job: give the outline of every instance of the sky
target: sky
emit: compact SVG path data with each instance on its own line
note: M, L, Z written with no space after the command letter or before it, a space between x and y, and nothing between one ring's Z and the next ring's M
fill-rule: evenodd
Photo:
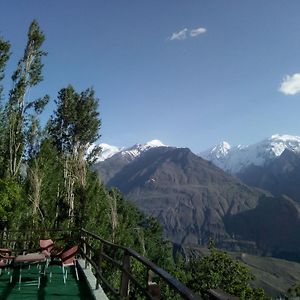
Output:
M274 134L300 135L300 0L294 0L138 0L0 0L0 35L11 42L13 53L8 65L4 84L7 94L11 86L10 77L24 51L27 31L31 20L37 19L46 37L43 48L49 53L44 60L44 81L30 92L32 97L50 94L51 101L43 115L44 123L53 112L58 91L71 83L78 92L93 86L100 101L99 109L102 121L100 142L125 147L159 138L166 145L191 148L196 154L224 140L233 145L254 143Z

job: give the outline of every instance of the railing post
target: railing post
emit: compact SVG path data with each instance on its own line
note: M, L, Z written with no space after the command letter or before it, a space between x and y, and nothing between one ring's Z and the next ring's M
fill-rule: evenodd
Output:
M99 271L102 273L102 261L103 247L103 243L101 242L99 251L98 264ZM99 289L100 284L99 280L100 281L99 275L97 273L96 280L97 278L96 283L96 289Z
M83 244L83 252L84 254L85 264L84 268L86 269L88 267L87 254L86 238L86 236L82 236Z
M121 283L120 294L121 298L125 298L128 297L129 278L128 274L130 271L130 257L129 253L125 250L124 252L123 261L122 272Z
M152 270L150 270L148 271L147 282L147 287L150 294L155 300L160 300L161 298L161 292L159 283L153 281L154 274Z
M92 256L91 249L89 245L87 248L87 255L90 260L91 260ZM87 237L87 242L90 246L89 241L90 243L90 237ZM91 268L91 266L89 262L88 262L87 266L89 267L87 268Z

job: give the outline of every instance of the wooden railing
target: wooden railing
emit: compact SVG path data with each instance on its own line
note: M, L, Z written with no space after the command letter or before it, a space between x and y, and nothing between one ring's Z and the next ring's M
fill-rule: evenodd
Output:
M185 299L196 300L201 298L195 295L188 288L165 271L133 250L122 246L111 243L92 233L82 229L81 244L82 253L86 261L86 268L89 264L94 268L97 280L97 285L104 285L104 288L115 297L122 299L129 297L132 292L136 293L137 292L149 299L161 299L161 280L175 291L175 293ZM111 267L107 266L107 262L120 271L120 278L119 287L113 286L113 284L108 281L103 271L104 260L108 269L111 271ZM132 269L133 260L137 261L143 268L144 274L143 278L136 278ZM153 281L155 274L159 282Z
M138 294L147 299L187 299L191 300L202 299L167 272L133 250L129 248L114 244L105 240L98 236L82 228L80 238L82 254L86 261L86 267L91 266L94 270L97 281L97 288L100 284L109 294L118 299L131 299L134 295ZM235 300L239 298L227 294L220 290L209 290L208 295L211 300ZM107 273L116 273L113 268L119 269L119 282L114 284L108 280ZM138 272L134 270L137 264L142 268L143 272Z
M85 267L92 267L97 280L96 287L102 286L110 299L149 299L155 300L164 299L170 299L174 300L181 299L198 300L202 299L167 272L133 250L129 248L114 244L84 229L62 230L46 230L41 230L5 231L0 231L0 248L8 248L12 250L17 254L37 251L39 247L39 240L51 238L57 244L63 246L67 244L79 244L80 254L85 260ZM208 290L208 296L210 300L235 300L239 298L227 294L220 290ZM137 298L136 295L141 297Z

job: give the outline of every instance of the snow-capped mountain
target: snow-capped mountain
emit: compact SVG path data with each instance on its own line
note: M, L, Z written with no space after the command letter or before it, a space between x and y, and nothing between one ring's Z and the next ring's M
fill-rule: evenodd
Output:
M134 146L127 148L122 147L122 148L104 143L100 144L100 145L102 149L101 153L97 159L96 161L99 162L103 161L117 154L131 160L139 156L144 152L152 148L157 147L161 147L165 146L161 141L157 140L152 140L144 144L135 144Z
M125 149L121 151L120 152L121 155L129 158L132 159L139 157L142 153L152 148L159 147L163 147L167 146L165 145L159 140L155 140L157 139L153 140L152 140L144 144L136 144L133 146L129 148Z
M97 158L98 163L100 161L104 161L106 159L111 157L115 154L121 151L122 151L123 148L121 148L104 143L101 143L100 146L102 150L100 155L98 159Z
M121 151L124 148L121 148L104 143L98 144L93 143L88 149L87 154L87 155L91 154L91 152L100 146L101 148L101 152L96 157L95 161L96 163L101 162L111 157L115 154Z
M221 143L199 154L201 156L207 160L211 161L218 165L222 165L221 161L222 163L224 160L224 164L228 156L231 149L231 147L229 143L225 141L222 141Z
M108 182L108 181L127 165L132 162L142 154L153 148L162 147L166 147L161 141L157 140L153 140L143 144L137 144L129 148L121 150L106 159L103 159L94 165L95 170L101 174L101 178L104 183Z
M247 146L242 146L240 145L232 147L227 142L223 142L216 146L204 152L200 153L200 156L212 162L219 167L228 172L235 174L239 172L244 168L252 164L258 166L262 166L267 162L281 155L285 149L287 149L296 152L300 152L300 136L282 135L276 134L258 143Z

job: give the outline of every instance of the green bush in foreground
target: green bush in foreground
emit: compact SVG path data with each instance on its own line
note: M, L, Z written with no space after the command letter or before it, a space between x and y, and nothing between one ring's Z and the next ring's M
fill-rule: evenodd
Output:
M208 289L220 289L232 295L237 296L242 300L258 300L271 299L264 295L263 289L252 288L250 284L254 277L246 266L240 262L230 257L228 253L218 250L212 246L210 246L211 253L207 256L191 259L186 266L187 271L184 276L184 278L180 278L190 289L206 298Z

